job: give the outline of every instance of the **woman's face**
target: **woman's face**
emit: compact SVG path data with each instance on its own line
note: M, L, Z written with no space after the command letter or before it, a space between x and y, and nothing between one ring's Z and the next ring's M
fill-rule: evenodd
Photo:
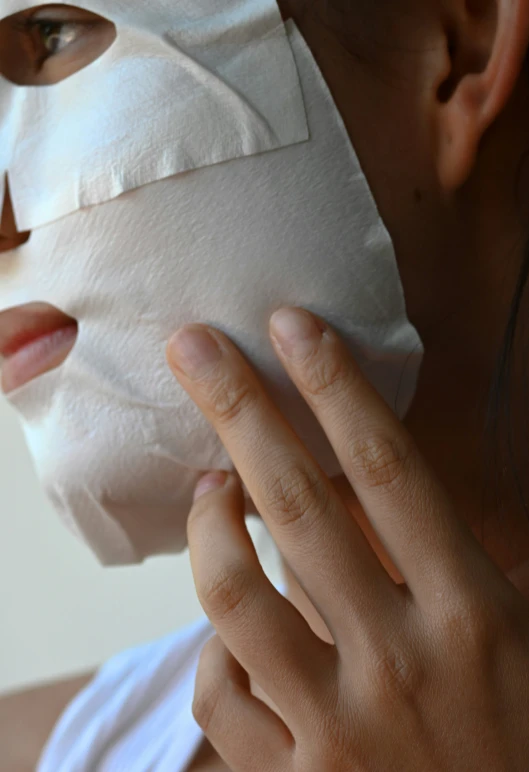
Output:
M453 66L461 70L461 60L487 60L487 47L493 44L494 13L475 18L475 51L458 51L452 38L448 39L446 21L436 0L420 3L404 0L399 3L326 3L301 0L278 0L283 19L294 17L324 74L352 138L380 210L395 244L411 319L420 327L438 324L449 308L465 307L470 287L456 278L460 267L469 265L475 241L460 211L462 200L453 202L450 192L440 184L439 157L442 111L449 107L451 90L455 100ZM61 82L91 64L112 45L118 32L110 19L74 5L40 4L0 20L0 74L18 85L48 86ZM475 175L471 197L486 189L492 200L486 203L501 230L511 232L514 242L520 230L519 219L506 212L506 201L511 205L515 170L521 154L524 134L521 130L514 136L506 136L483 153L482 173ZM0 253L27 241L29 233L17 231L9 195L6 196L0 226ZM492 259L491 274L501 261ZM518 116L516 123L522 129L525 122ZM489 283L495 284L498 278L494 274Z
M216 434L172 376L164 356L168 338L181 324L207 322L226 332L260 371L270 392L328 475L339 473L338 463L316 420L280 367L267 335L270 316L281 304L302 305L326 316L340 331L389 403L403 415L413 395L422 349L418 335L408 321L394 253L340 116L307 44L294 25L283 26L275 0L178 3L105 0L82 0L88 11L60 6L28 13L29 0L0 0L14 11L0 22L8 40L0 81L0 169L8 172L2 183L4 251L0 258L0 350L11 347L3 367L3 386L21 417L43 486L73 531L90 544L104 562L133 562L151 554L184 548L187 516L196 482L204 470L233 468Z
M440 14L435 0L424 3L402 0L388 9L387 3L348 3L346 12L340 2L308 3L304 0L278 0L283 19L294 17L322 70L355 145L372 190L396 248L410 317L420 329L440 324L450 310L456 324L458 310L468 308L468 295L481 297L469 282L474 282L471 260L480 259L480 272L487 271L491 287L498 283L497 269L503 263L492 255L490 264L475 255L476 236L469 230L462 197L457 202L440 182L438 145L442 112L454 83L450 55L455 66L460 67L455 46L439 23ZM67 4L38 5L0 20L0 74L17 85L51 86L68 78L93 63L116 41L117 29L109 19L85 9ZM510 232L514 243L520 234L520 219L512 207L515 173L524 145L523 118L516 119L520 131L483 148L483 164L468 188L471 197L480 196L485 203L484 189L492 200L485 202L501 232ZM17 231L8 185L0 225L0 252L14 248L29 239L29 232ZM472 59L486 58L486 45L494 19L491 13L475 29L486 43L472 53ZM488 238L482 226L483 241L496 245L498 240ZM462 281L458 276L463 266L468 277ZM483 327L483 342L489 336Z
M27 130L22 142L12 143L2 207L0 281L8 286L12 305L0 313L0 338L18 312L31 334L43 318L59 327L54 351L41 358L44 378L32 367L13 374L14 395L39 431L62 428L61 449L33 434L34 447L48 447L42 475L51 481L57 506L98 506L120 523L131 505L124 492L138 498L147 486L145 457L129 458L130 448L147 448L174 489L174 468L186 471L186 507L194 479L203 469L224 467L228 462L190 404L166 441L185 438L184 444L169 452L159 437L168 431L167 407L183 401L159 356L166 339L181 322L206 321L222 328L262 366L286 411L303 436L314 428L282 379L266 339L267 321L276 304L304 305L329 318L352 342L365 335L362 356L394 405L395 373L418 340L407 325L400 283L385 240L375 255L381 231L369 188L395 243L410 318L427 337L430 352L448 344L475 374L494 359L496 337L506 309L496 297L505 233L514 242L525 237L514 202L515 180L529 122L522 78L504 111L497 97L496 123L484 139L472 110L480 86L484 105L493 77L478 78L496 46L495 26L478 15L454 39L438 0L402 0L402 9L393 3L351 3L342 24L322 12L334 3L280 2L283 19L291 12L320 70L305 73L316 81L321 72L341 115L338 121L330 98L306 135L305 111L316 110L318 99L296 102L300 82L280 36L264 68L258 46L245 40L252 23L232 33L231 5L238 7L239 21L254 21L254 5L241 0L215 6L203 0L175 7L168 20L150 4L90 1L91 10L58 5L19 10L0 20L0 73L10 88L3 91L6 114ZM135 547L147 516L160 527L142 553L171 547L165 529L171 511L150 497L128 522ZM91 441L100 440L100 455L113 446L100 427L113 429L122 459L120 492L98 478L102 465L83 455ZM93 473L99 490L75 490L76 501L68 499L74 464ZM241 96L254 75L262 102L252 110ZM370 188L344 146L344 124L357 152ZM276 3L260 22L274 25L258 42L274 40ZM287 132L279 147L291 163L274 166L279 132ZM95 434L81 418L106 413ZM265 110L288 93L275 123ZM320 167L309 150L308 136L321 142ZM498 62L517 41L503 36ZM306 444L318 454L323 439L315 433ZM38 380L35 391L17 383L17 377ZM62 403L53 389L59 384L69 396ZM473 99L461 91L469 74ZM205 29L216 32L211 41L200 41ZM8 144L0 141L0 170ZM137 330L143 334L141 349L133 339ZM24 0L0 0L6 4L24 6ZM344 160L334 166L337 145ZM32 303L19 308L28 293Z

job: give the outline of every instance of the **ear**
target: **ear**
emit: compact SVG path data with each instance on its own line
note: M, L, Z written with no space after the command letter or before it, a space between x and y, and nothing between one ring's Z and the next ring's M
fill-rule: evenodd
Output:
M454 23L446 29L447 58L437 93L437 163L439 178L443 189L448 192L456 190L466 182L474 167L480 143L485 133L502 112L510 99L524 65L529 47L529 0L455 0Z

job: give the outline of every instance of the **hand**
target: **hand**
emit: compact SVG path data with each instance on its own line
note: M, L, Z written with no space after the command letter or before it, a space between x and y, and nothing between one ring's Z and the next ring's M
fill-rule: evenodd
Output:
M218 331L194 325L179 332L172 340L167 354L176 377L216 429L284 558L331 632L335 646L318 638L295 608L274 589L263 572L244 523L243 495L239 481L229 474L224 486L197 499L189 519L188 532L194 577L199 598L217 633L201 654L193 713L214 748L234 772L385 772L390 769L405 772L521 772L529 766L529 603L488 557L405 429L361 372L337 334L306 311L274 314L271 327L273 345L288 373L322 425L361 504L406 584L398 585L389 577L333 486L268 397L253 370L232 343ZM281 718L249 691L249 676L268 694L281 711ZM205 344L202 356L192 342Z

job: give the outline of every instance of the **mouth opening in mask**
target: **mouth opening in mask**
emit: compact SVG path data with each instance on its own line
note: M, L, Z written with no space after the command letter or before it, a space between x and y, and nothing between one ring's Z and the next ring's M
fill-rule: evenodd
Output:
M32 303L9 309L0 313L0 355L2 391L7 394L36 378L62 365L74 347L79 329L76 320L68 316L55 307L45 303Z

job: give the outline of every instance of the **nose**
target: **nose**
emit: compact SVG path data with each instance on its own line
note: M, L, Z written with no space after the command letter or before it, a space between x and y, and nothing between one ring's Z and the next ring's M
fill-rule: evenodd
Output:
M5 180L5 191L4 201L0 223L0 253L6 252L15 249L29 240L31 233L30 231L24 232L19 232L16 224L7 174Z

